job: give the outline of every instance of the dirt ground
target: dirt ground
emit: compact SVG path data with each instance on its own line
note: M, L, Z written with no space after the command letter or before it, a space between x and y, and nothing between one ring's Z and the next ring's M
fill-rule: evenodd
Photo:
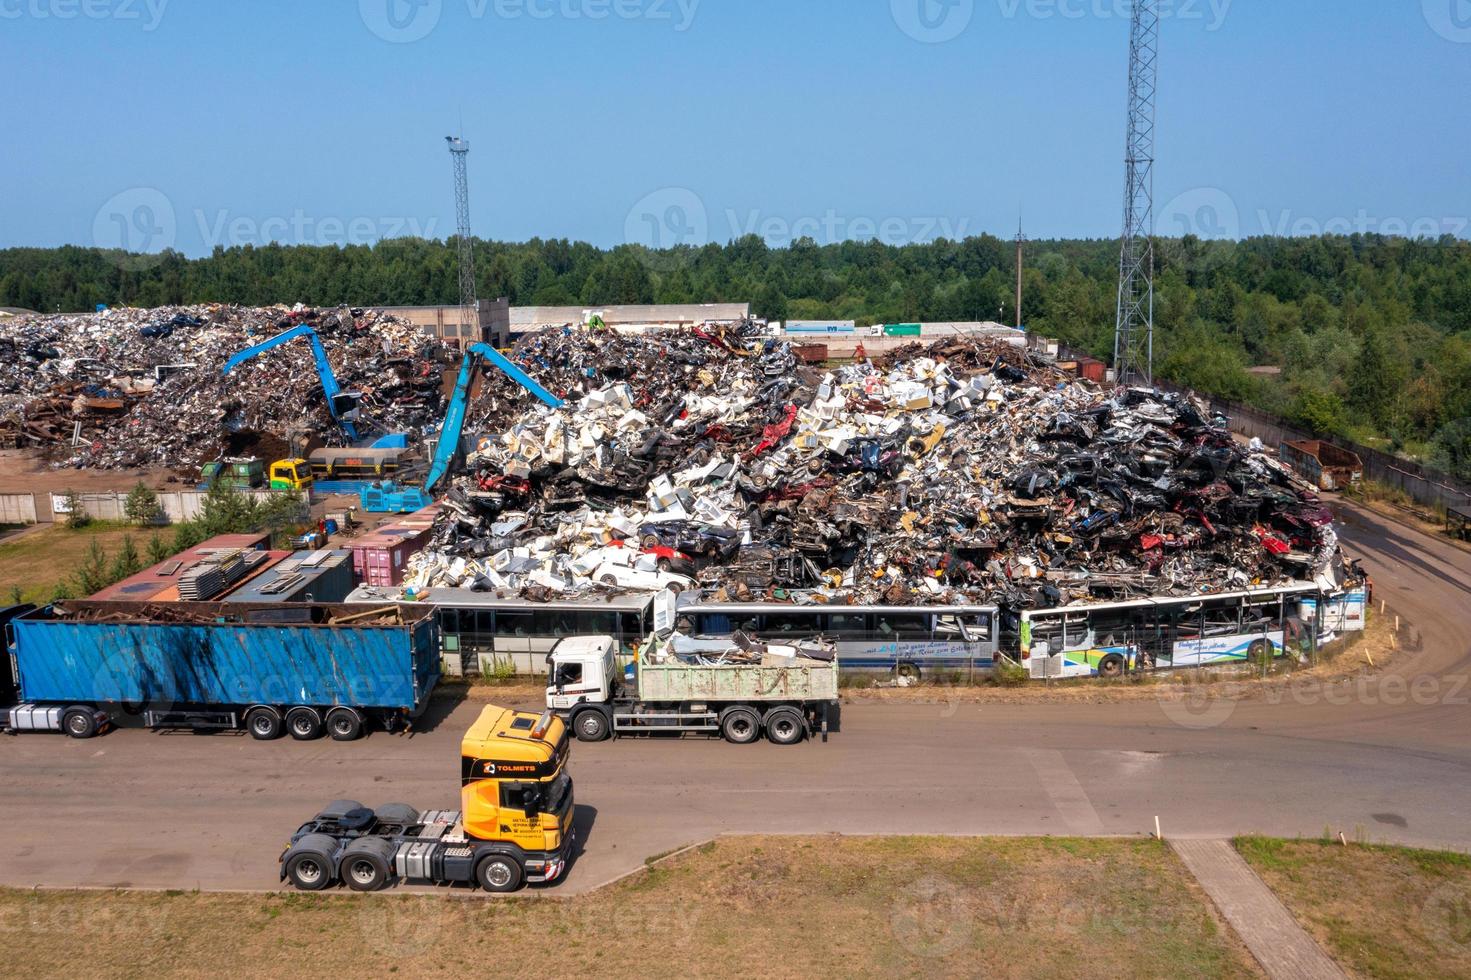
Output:
M185 484L170 470L112 470L53 468L47 460L32 452L20 450L0 450L0 493L59 493L72 488L80 492L126 491L140 481L155 489L183 489Z
M1471 855L1320 841L1285 841L1263 838L1242 838L1236 842L1238 850L1329 954L1352 975L1378 978L1471 977Z
M586 975L778 976L1239 977L1261 974L1168 847L1150 840L915 838L722 837L590 895L564 900L522 897L501 900L457 890L463 901L439 896L0 891L0 928L8 934L7 973L54 976L80 961L108 976L217 975L225 964L230 976L431 975L501 972L551 976Z

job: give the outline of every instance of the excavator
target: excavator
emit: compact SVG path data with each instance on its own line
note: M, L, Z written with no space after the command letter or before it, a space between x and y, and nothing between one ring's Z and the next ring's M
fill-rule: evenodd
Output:
M315 330L309 324L301 324L261 343L240 351L226 361L221 374L227 376L239 365L274 348L302 337L307 337L311 345L317 370L328 406L333 418L349 439L355 441L359 438L355 423L359 416L360 393L343 391L338 383L323 345Z
M562 407L563 401L546 390L514 363L488 344L476 343L466 349L453 393L437 441L436 450L423 487L425 493L432 493L434 489L448 474L458 456L470 389L478 373L480 362L488 362L499 369L545 404L554 409Z

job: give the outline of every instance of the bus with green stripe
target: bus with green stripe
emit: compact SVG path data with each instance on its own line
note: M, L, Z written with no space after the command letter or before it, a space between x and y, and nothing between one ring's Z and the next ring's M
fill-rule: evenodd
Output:
M1321 591L1313 583L1295 582L1280 586L1184 597L1161 597L1025 611L1020 616L1019 660L1033 679L1118 675L1137 670L1186 668L1237 663L1262 663L1287 655L1306 657L1317 635L1316 610L1320 607Z

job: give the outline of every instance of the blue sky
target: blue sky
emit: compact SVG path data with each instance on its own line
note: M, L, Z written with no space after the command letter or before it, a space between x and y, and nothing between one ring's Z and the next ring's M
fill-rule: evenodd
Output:
M8 149L0 158L0 245L120 244L152 251L165 243L197 256L217 244L366 241L393 234L449 235L455 219L445 135L461 129L469 140L473 231L489 238L570 237L606 246L624 242L721 241L751 230L778 245L803 232L821 240L878 236L892 242L1015 230L1019 211L1031 237L1114 237L1119 235L1128 21L1126 0L255 0L0 0L0 48L13 91L0 110ZM1470 233L1471 0L1163 0L1156 193L1160 232L1235 235L1353 230Z

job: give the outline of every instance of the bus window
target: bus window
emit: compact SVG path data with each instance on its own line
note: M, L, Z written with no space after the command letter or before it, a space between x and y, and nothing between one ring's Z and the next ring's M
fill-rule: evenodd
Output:
M617 614L618 629L623 643L641 642L649 631L644 628L640 612L622 612Z
M967 639L971 642L986 642L992 639L990 614L967 614L962 616L947 614L935 616L934 638L938 640L957 640Z
M1063 630L1063 649L1073 650L1084 647L1088 642L1090 616L1086 613L1073 613L1065 616Z
M930 635L928 616L920 613L879 613L874 615L876 636L888 639L929 639Z
M1059 616L1048 616L1030 620L1030 642L1034 645L1045 643L1050 653L1058 653L1063 647L1063 618Z
M869 634L867 616L861 613L845 613L834 612L827 615L827 634L836 639L866 639Z
M818 622L821 614L809 613L784 613L766 613L760 619L759 633L764 636L780 634L801 637L811 636L822 631Z
M702 613L697 618L695 636L704 638L728 636L733 632L731 618L723 613Z
M495 635L509 637L525 637L531 635L532 622L533 618L530 611L513 611L499 610L495 616Z
M1131 645L1135 641L1136 625L1133 610L1123 609L1098 612L1083 619L1080 624L1084 627L1091 625L1094 645L1104 649ZM1069 616L1069 626L1073 627L1076 617ZM1077 643L1084 643L1088 640L1084 638Z
M1240 632L1241 626L1239 607L1233 605L1229 607L1206 608L1202 615L1201 636L1219 636L1234 635Z

